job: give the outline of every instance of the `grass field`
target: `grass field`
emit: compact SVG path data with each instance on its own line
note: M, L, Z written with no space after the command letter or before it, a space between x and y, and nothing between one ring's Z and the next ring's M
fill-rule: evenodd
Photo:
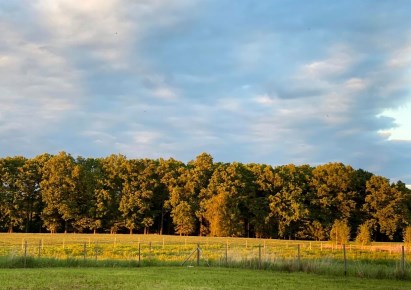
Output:
M201 251L200 265L205 266L239 268L258 268L280 272L295 272L300 271L310 273L325 274L331 276L343 276L345 271L344 254L341 245L337 246L329 242L294 241L265 239L239 238L186 237L172 236L144 235L71 234L0 234L0 268L26 267L30 268L63 267L114 267L161 266L179 266L187 259L186 265L196 266L196 247L200 245ZM347 268L347 275L366 278L411 279L409 272L410 264L405 259L404 270L401 261L401 243L375 243L369 246L360 246L352 243L346 246ZM26 254L26 259L21 259Z
M411 289L411 281L365 279L352 277L338 277L301 273L284 273L264 271L258 271L246 269L191 267L147 267L143 268L58 268L44 269L0 269L0 289L125 289L258 289L374 289Z

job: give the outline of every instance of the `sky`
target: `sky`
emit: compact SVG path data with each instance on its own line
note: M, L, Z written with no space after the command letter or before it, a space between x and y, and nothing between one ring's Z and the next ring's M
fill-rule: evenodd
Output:
M215 161L270 164L274 166L291 163L316 165L331 162L338 162L411 184L411 19L411 1L346 0L342 1L229 0L86 0L82 1L60 0L0 1L0 157L19 155L31 157L47 152L53 154L63 151L85 157L103 157L112 154L123 154L130 158L173 158L187 162L203 152L211 153Z

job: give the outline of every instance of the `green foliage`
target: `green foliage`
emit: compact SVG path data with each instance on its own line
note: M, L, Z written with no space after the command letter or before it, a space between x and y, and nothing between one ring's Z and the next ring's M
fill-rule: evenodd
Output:
M249 223L248 209L251 202L255 196L255 186L252 173L242 163L231 163L233 164L219 166L214 172L207 189L207 200L205 203L205 219L210 223L210 234L213 236L243 236L246 232L245 225Z
M301 236L305 238L305 237L313 239L317 241L321 241L326 239L326 232L324 228L320 222L315 220L315 221L307 223L307 227L302 231L302 235Z
M403 239L404 243L408 246L406 247L411 247L411 226L407 226L404 231L403 234Z
M51 232L55 232L59 225L59 220L64 220L64 230L67 231L70 223L75 220L79 213L79 207L82 194L78 189L80 173L80 167L77 165L72 157L64 152L60 152L59 154L49 159L45 164L43 170L43 178L40 185L42 189L42 197L45 204L42 215L45 225Z
M347 244L350 239L350 228L346 220L336 220L333 225L330 234L330 240L336 243L337 244Z
M122 155L113 155L103 158L93 158L73 157L64 151L54 156L43 154L31 159L17 156L0 158L0 231L39 231L96 232L165 233L170 234L285 238L323 240L329 237L333 222L337 220L346 220L353 233L363 224L367 224L374 239L399 239L401 231L411 222L411 192L401 181L391 185L388 180L360 169L356 170L341 163L330 163L313 167L306 165L296 166L292 164L274 167L265 164L215 163L211 154L202 153L186 164L173 159L128 159Z
M307 202L308 196L309 169L307 166L297 167L293 165L286 165L278 168L275 171L273 183L274 187L274 192L269 197L270 217L276 220L278 224L278 232L280 237L284 237L287 235L295 237L296 235L296 231L307 219L309 215L308 200Z
M25 195L21 191L19 185L19 172L26 162L26 158L17 156L19 157L8 157L4 159L0 159L0 221L6 228L7 226L9 232L12 232L14 227L23 228Z
M355 208L355 204L354 199L355 193L353 189L352 179L354 172L353 168L340 163L330 163L323 165L318 165L312 172L312 176L311 185L313 189L313 197L312 201L314 218L321 221L326 228L329 228L334 220L341 219L348 219L351 215Z
M364 223L359 226L357 235L355 240L356 242L357 243L363 245L369 245L371 242L371 233L370 228L368 224Z
M367 221L369 224L373 225L374 230L378 228L381 233L386 234L392 241L395 232L406 223L407 211L404 201L405 199L405 195L403 191L398 190L395 186L391 186L386 178L378 176L373 176L366 182L367 194L363 208L363 209L369 217Z
M192 211L190 206L187 201L182 201L173 209L171 214L175 228L176 233L180 235L189 235L194 232L195 226L195 219L193 215L192 216Z

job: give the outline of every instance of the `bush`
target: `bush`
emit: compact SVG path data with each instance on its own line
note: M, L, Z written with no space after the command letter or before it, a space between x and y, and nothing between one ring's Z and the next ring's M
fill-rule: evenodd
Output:
M405 228L403 235L403 240L407 247L410 247L411 245L411 226L409 226Z
M356 238L356 242L359 244L364 245L369 245L371 241L371 234L369 226L367 224L363 224L359 226L358 231Z
M336 220L333 225L330 234L330 240L336 243L337 244L347 244L350 238L350 228L346 220Z

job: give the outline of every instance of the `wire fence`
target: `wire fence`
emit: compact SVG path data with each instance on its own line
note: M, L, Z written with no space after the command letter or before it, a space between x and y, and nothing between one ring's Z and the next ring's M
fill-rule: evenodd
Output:
M131 236L123 235L45 235L15 235L11 238L4 234L0 234L0 255L3 259L2 267L13 265L13 261L17 259L23 262L23 267L28 267L27 261L37 259L73 260L93 262L108 261L132 261L134 266L167 265L226 267L239 267L259 269L275 269L289 271L324 272L337 272L341 274L353 273L359 276L403 276L407 273L410 266L405 256L409 249L400 243L384 244L360 245L351 243L346 245L339 245L329 242L291 241L263 239L191 237L136 235Z

